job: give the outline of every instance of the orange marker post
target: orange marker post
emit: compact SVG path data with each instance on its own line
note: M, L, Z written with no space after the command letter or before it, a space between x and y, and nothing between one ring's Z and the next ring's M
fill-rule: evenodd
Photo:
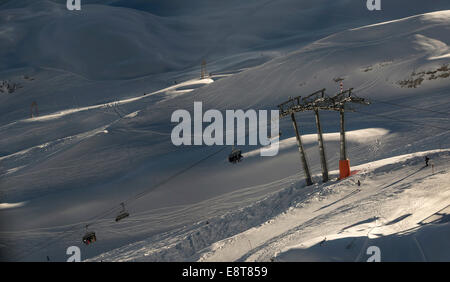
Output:
M350 171L350 161L348 160L341 160L339 161L340 179L343 179L350 176L351 172Z

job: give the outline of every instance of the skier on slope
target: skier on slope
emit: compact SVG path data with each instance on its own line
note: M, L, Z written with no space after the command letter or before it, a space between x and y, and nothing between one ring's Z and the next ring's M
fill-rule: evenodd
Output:
M426 155L425 160L426 165L424 166L428 167L429 163L429 159L430 160L428 156L427 157Z

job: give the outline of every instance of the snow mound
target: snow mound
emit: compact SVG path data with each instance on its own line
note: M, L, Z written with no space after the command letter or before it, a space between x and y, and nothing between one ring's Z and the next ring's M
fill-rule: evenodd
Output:
M416 38L415 42L418 46L418 48L430 54L429 60L434 60L438 59L449 58L450 56L449 48L447 44L441 41L431 38L418 34L414 36Z

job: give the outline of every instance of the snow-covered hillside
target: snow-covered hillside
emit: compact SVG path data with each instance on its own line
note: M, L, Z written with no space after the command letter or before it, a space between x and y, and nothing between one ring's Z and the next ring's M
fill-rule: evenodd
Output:
M154 91L197 76L201 60L206 58L209 72L234 71L257 65L336 32L369 24L450 8L447 0L435 0L432 5L419 1L398 0L394 3L386 2L382 13L374 13L367 10L364 4L357 0L312 0L244 1L176 0L84 0L81 12L68 11L64 0L2 0L0 4L0 73L3 79L9 78L26 86L14 99L0 98L1 123L22 118L29 115L29 105L36 99L41 111L53 112L76 106L88 106L122 98L131 97ZM33 77L33 81L23 80L23 75Z
M450 259L448 237L450 233L450 225L448 221L450 190L444 181L448 176L450 150L436 150L405 155L377 161L354 167L360 172L355 176L343 181L334 180L330 183L305 188L303 182L298 182L293 179L284 180L285 188L253 204L219 218L184 228L181 234L173 233L141 241L96 257L94 260L115 261L162 261L181 260L222 261L365 261L368 257L365 252L368 246L374 245L382 249L382 261L446 261ZM436 169L433 174L432 167L423 167L423 158L426 154L432 158ZM335 171L331 174L336 178L339 172ZM356 185L358 180L362 182L361 186ZM226 239L216 242L220 237ZM319 175L314 178L319 182ZM430 227L431 222L437 226Z
M450 260L425 240L442 243L440 250L449 250L442 234L448 234L448 207L450 200L448 177L450 78L450 6L448 2L397 1L385 4L381 13L370 12L358 1L255 1L140 1L84 1L82 11L68 12L61 1L0 1L0 80L8 80L21 85L14 93L0 93L0 250L7 260L66 260L66 248L73 245L81 247L83 260L180 260L364 260L364 246L379 245L382 250L398 244L400 255L386 253L386 260ZM352 168L361 171L347 180L321 183L314 117L311 113L298 113L298 120L316 185L305 188L291 121L281 120L281 152L275 157L260 157L256 146L243 146L244 161L233 166L226 159L231 147L174 146L170 140L172 111L179 109L192 110L194 101L202 101L205 109L273 109L290 96L305 95L325 87L329 96L338 92L340 80L358 96L368 98L372 105L357 107L346 115L349 157ZM339 158L339 120L336 112L321 112L328 163L336 178ZM86 224L97 234L98 241L89 247L81 244ZM131 217L117 223L113 220L124 200ZM435 173L423 167L423 155L429 155L435 165ZM200 62L207 59L208 78L200 79ZM30 106L35 101L38 107L39 115L30 117ZM403 251L411 244L415 246L411 254ZM362 187L354 186L357 180L362 180Z

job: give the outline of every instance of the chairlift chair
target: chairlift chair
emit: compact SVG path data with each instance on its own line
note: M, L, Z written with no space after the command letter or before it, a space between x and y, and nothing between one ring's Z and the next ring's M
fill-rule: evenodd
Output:
M234 164L241 161L243 157L242 154L241 150L234 148L234 145L231 153L230 153L228 158L229 162L230 162Z
M97 241L96 235L95 232L89 232L87 229L88 225L86 225L86 233L83 237L82 240L84 244L88 245L92 243Z
M124 203L121 203L122 209L122 211L116 216L115 221L117 222L129 216L129 213L125 210L125 206Z

